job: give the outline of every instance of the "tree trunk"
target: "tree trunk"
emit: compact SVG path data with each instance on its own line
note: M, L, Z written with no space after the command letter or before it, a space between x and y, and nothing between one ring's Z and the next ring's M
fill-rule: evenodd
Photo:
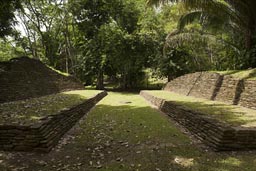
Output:
M254 15L250 15L249 17L248 15L248 24L247 29L245 35L245 44L246 50L251 50L254 44L252 43L254 43L253 40L253 36L255 35L256 29L256 19Z
M96 88L98 90L104 90L104 85L103 72L101 69L98 73L97 79L97 83Z
M252 33L250 29L249 28L246 32L245 39L245 46L247 50L250 50L252 45Z
M173 75L171 74L169 74L167 78L168 78L168 82L169 82L173 79L174 79Z

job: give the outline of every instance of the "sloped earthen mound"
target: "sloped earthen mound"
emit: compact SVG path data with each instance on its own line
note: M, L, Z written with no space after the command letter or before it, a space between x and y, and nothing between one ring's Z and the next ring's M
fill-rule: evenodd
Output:
M18 58L15 58L7 62L0 62L0 103L31 98L47 95L64 91L73 90L84 89L83 84L71 76L65 76L56 72L45 65L41 61L33 59L26 57L22 57Z

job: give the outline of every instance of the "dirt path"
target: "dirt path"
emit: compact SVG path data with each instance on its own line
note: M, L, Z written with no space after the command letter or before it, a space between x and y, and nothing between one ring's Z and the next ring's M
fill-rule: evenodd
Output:
M251 170L256 164L256 152L236 153L217 153L211 152L194 145L187 135L181 132L169 118L163 115L154 109L138 95L134 94L109 93L109 95L105 98L91 111L87 117L82 119L77 125L64 136L57 147L47 154L29 153L0 152L0 170L5 171L9 170L16 171L94 171L98 170L103 171L140 171L195 170L231 170Z

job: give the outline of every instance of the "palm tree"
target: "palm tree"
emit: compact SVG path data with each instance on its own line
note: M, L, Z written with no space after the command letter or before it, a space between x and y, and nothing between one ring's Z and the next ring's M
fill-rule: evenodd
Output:
M244 42L244 46L247 50L251 50L255 43L253 40L256 35L256 9L255 11L256 4L256 0L148 0L148 5L159 5L169 3L175 3L179 2L184 4L184 5L188 10L189 12L181 17L178 26L178 31L182 31L186 25L196 20L199 21L203 28L215 28L215 30L220 30L231 33L237 35L243 35Z

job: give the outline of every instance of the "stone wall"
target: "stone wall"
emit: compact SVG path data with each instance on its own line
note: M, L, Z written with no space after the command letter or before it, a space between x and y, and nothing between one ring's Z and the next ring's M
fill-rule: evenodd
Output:
M214 119L209 118L205 115L201 113L195 111L189 110L186 108L173 102L166 101L163 99L155 97L147 93L148 92L141 91L140 95L144 97L147 100L154 105L158 107L158 109L162 111L168 115L173 119L183 126L203 142L217 151L242 150L252 149L256 149L256 141L255 143L256 135L256 129L245 128L237 127L233 127Z
M193 83L194 85L188 95L191 96L208 99L211 100L215 98L217 91L218 91L221 84L223 78L220 74L207 72L202 72L201 74L195 82ZM197 78L197 74L195 74L195 78L196 76ZM194 74L191 74L192 77Z
M217 94L216 98L214 100L230 103L228 104L237 104L239 100L241 92L242 92L243 86L243 80L237 79L233 78L235 77L228 76L224 76L221 86L218 93Z
M196 72L198 73L187 74L183 76L177 78L167 83L163 90L172 91L183 95L196 97L225 102L231 104L236 105L238 104L245 107L256 109L256 80L238 79L231 76L226 76L220 75L216 73L206 72Z
M38 60L32 59L25 57L17 58L11 60L7 62L0 62L0 103L11 101L19 100L47 95L69 90L84 89L84 86L77 80L71 76L65 76L58 73L54 71L48 67Z
M10 125L0 125L0 150L28 151L49 152L58 142L61 137L83 116L98 102L108 94L106 92L102 92L97 95L87 100L81 104L70 109L64 110L57 114L48 116L41 120L36 124L28 126Z
M210 100L214 99L219 88L221 84L222 78L222 76L216 73L206 72L195 72L197 73L187 74L185 75L177 78L169 82L164 88L164 90L171 91L181 94L186 95L203 98L210 99Z
M201 72L196 72L198 73L188 74L184 75L177 78L167 83L165 87L164 86L164 90L171 91L181 94L186 95L188 95L193 87L195 82L196 82L201 75Z
M243 91L242 91L240 99L238 104L242 106L254 109L256 109L256 80L244 80L243 85Z

